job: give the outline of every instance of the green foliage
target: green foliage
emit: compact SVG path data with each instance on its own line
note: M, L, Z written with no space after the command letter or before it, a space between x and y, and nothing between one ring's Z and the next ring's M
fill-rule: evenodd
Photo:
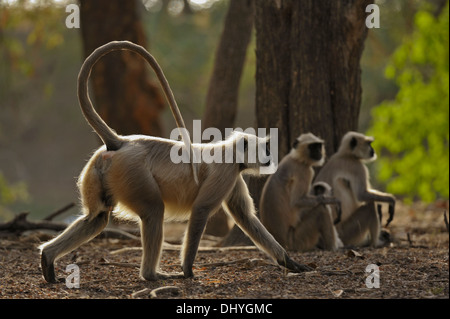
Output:
M60 17L66 15L63 7L56 6L52 0L19 0L6 3L0 0L0 136L0 141L10 138L13 130L18 130L16 123L12 129L7 124L12 123L9 112L13 113L13 121L17 119L22 110L26 111L26 117L35 117L39 112L36 101L47 101L52 93L53 84L45 79L45 75L49 73L48 69L43 69L47 54L59 47L64 43L63 31L66 27ZM18 107L22 102L35 93L39 94L39 98L33 98L33 104L28 104L23 108ZM40 85L30 85L30 81L36 81Z
M449 198L449 175L449 7L448 3L437 18L428 7L418 11L415 17L415 29L412 35L406 38L394 54L385 72L387 78L394 79L400 89L394 101L386 101L372 110L373 124L368 133L376 137L375 146L382 154L377 163L378 179L387 184L388 191L411 198L419 198L428 202L435 200L437 196Z

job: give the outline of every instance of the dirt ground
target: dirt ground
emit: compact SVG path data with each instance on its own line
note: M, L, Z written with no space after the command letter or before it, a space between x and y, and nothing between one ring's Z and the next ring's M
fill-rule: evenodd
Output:
M42 240L48 239L48 235L37 231L16 235L0 235L0 299L25 298L51 299L116 298L122 299L145 298L215 299L245 298L250 299L366 299L404 298L408 299L449 298L449 237L443 219L443 212L448 209L448 202L427 206L416 204L411 206L399 205L395 218L388 230L393 238L393 243L387 248L345 248L336 252L316 251L305 253L290 252L291 257L298 262L310 265L314 270L306 273L292 274L277 266L261 252L251 247L228 250L209 247L215 242L205 239L195 261L194 278L146 282L139 278L139 265L141 257L139 240L95 239L59 260L56 266L57 276L67 278L74 272L65 272L67 265L76 264L79 268L80 288L68 288L65 282L50 285L44 281L40 271L38 247ZM181 271L178 246L168 245L161 255L161 270L168 272ZM181 238L178 230L184 226L179 224L166 227L166 239L176 243ZM373 270L366 273L366 266L375 264L379 271L379 287L367 287L366 280L373 284Z

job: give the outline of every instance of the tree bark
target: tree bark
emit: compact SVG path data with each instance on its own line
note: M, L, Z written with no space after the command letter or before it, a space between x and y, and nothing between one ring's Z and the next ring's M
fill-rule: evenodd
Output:
M257 128L278 128L278 156L280 160L288 153L294 140L302 133L310 132L326 140L326 152L330 155L336 151L343 135L350 130L357 130L358 119L361 100L361 74L360 61L367 32L365 24L366 13L365 8L372 0L335 0L331 1L319 0L270 0L256 2L255 23L257 36L256 105ZM250 181L250 191L257 207L265 179ZM235 227L221 244L243 244L244 235Z
M334 1L314 0L275 0L258 2L256 14L257 44L257 67L256 110L258 127L279 127L279 156L280 160L288 152L293 142L301 133L310 132L325 139L327 154L331 155L336 151L343 135L350 130L357 130L358 119L361 100L361 76L360 59L363 51L367 30L365 23L366 14L365 9L372 0L338 0Z
M165 102L159 87L150 80L146 62L136 54L129 52L112 52L102 58L94 67L92 74L93 91L98 111L102 118L114 129L120 134L142 134L160 136L164 133L159 115L165 106ZM80 0L80 14L81 30L84 47L84 53L86 57L97 47L113 40L128 40L146 47L147 41L138 14L138 2L134 0L130 1L114 0Z
M215 63L207 94L205 111L202 122L203 128L213 127L219 129L224 137L225 129L234 127L238 103L238 97L240 81L244 65L248 45L250 41L253 25L253 0L231 0L225 20L223 32L216 52ZM208 234L216 236L223 236L227 234L229 229L227 216L221 208L217 213L210 218L205 231Z

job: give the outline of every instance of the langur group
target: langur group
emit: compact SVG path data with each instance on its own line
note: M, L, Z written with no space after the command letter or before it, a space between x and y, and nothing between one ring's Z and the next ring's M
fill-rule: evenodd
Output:
M209 217L222 207L258 247L282 267L294 272L309 271L310 267L296 262L288 256L286 250L304 251L318 248L334 250L347 245L380 245L380 222L375 207L378 202L389 203L389 223L393 217L395 202L394 196L371 189L365 162L376 159L371 143L374 139L355 132L349 132L343 137L339 150L325 163L324 141L310 133L301 135L294 143L290 152L280 163L277 172L268 179L263 191L260 204L261 221L257 218L254 204L242 175L258 175L261 167L272 165L272 156L269 150L268 139L236 131L226 141L204 144L192 144L186 132L184 122L167 81L156 60L142 47L127 41L114 41L99 47L83 62L78 79L78 99L84 117L104 143L93 155L82 170L77 183L81 198L82 214L58 236L40 246L42 275L47 282L58 282L55 269L55 261L96 236L105 228L111 216L133 216L140 222L142 253L140 276L146 280L154 280L194 276L193 267L201 237ZM88 94L88 81L93 66L102 56L116 50L126 50L138 53L156 72L184 141L178 141L142 135L123 136L118 134L103 121L94 108ZM168 219L187 219L188 223L181 253L181 273L166 274L158 268L163 240L163 222ZM174 163L169 156L173 148L190 150L191 154L217 150L221 154L233 154L235 160L209 163L202 162ZM266 151L262 159L259 155L257 162L250 161L250 144ZM320 171L314 180L314 167L323 166Z
M385 244L385 236L381 236L381 212L378 203L387 203L389 207L389 216L386 226L392 221L395 207L395 199L393 195L374 190L370 185L368 170L365 164L376 159L376 154L371 144L374 139L357 132L350 131L343 136L338 150L326 163L322 140L310 133L301 135L295 142L290 153L283 158L277 171L269 178L264 187L260 203L260 213L262 222L280 244L289 250L306 251L319 248L332 251L344 246L367 246L378 247ZM323 165L315 178L313 167Z

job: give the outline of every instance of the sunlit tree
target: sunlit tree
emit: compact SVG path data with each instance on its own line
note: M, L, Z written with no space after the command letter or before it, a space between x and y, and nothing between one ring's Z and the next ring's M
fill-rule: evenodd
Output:
M382 153L377 163L378 180L387 184L387 191L404 196L408 199L419 198L430 203L438 197L449 198L449 170L449 2L438 15L434 14L431 7L426 7L418 12L415 17L415 29L412 35L406 38L394 54L386 70L386 77L395 80L399 90L395 100L384 102L373 110L373 126L368 132L376 137L375 147Z

